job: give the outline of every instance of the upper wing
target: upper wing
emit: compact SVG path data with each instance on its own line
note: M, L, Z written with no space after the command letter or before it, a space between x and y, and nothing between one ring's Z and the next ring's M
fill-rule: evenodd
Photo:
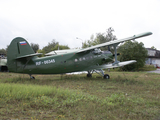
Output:
M147 36L153 34L150 32L145 32L147 33L137 34L139 35L134 35L134 36L119 40L116 40L104 43L90 47L79 50L77 53L79 53L90 50L97 48L98 48L111 45L122 43L122 42L136 39L142 37Z

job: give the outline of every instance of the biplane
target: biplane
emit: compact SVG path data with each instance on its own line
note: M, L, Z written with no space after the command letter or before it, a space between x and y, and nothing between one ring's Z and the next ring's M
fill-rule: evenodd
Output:
M43 53L35 53L28 43L24 38L20 37L13 39L9 46L7 56L7 63L9 71L12 72L18 73L29 74L32 79L36 79L31 75L36 74L61 74L75 72L83 71L87 71L88 72L87 77L92 77L92 73L96 72L97 73L101 75L104 79L108 79L111 77L107 74L104 74L103 69L120 67L126 65L131 64L137 62L134 60L125 61L121 62L117 60L117 46L121 43L131 40L135 40L135 39L150 35L153 34L150 32L140 34L136 35L124 39L116 40L100 44L86 48L82 49L70 50L62 50L54 51L47 56L43 57L37 57ZM114 54L112 54L110 50L103 51L102 52L100 48L107 46L113 46L114 50Z

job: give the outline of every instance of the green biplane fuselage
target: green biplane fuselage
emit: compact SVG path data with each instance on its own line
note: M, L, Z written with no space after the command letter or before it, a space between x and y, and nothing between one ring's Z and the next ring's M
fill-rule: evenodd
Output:
M8 48L7 57L7 65L10 72L23 73L29 74L32 78L31 74L60 74L73 72L84 71L88 71L87 77L91 77L92 72L96 72L100 74L105 78L109 78L109 74L104 74L102 69L119 67L133 63L137 62L134 60L127 61L123 62L119 62L117 59L117 52L116 48L118 44L125 42L123 41L133 40L142 37L147 36L152 34L151 32L148 32L136 35L135 35L131 37L119 40L112 41L93 46L86 48L73 51L65 50L70 52L58 54L44 57L36 57L42 53L35 53L26 40L20 37L13 39ZM104 47L107 46L113 46L114 50L114 55L109 51L102 51L101 52L100 47Z
M79 71L87 71L95 68L95 66L98 66L103 64L107 62L112 62L113 60L113 56L111 52L107 51L103 52L103 51L98 54L94 54L94 53L89 51L89 52L77 54L73 53L69 53L62 55L64 54L58 55L54 55L40 58L36 56L34 57L30 60L29 61L26 66L23 65L25 65L27 60L24 58L23 58L24 60L21 59L17 60L16 67L16 72L20 73L35 74L58 74L74 72Z

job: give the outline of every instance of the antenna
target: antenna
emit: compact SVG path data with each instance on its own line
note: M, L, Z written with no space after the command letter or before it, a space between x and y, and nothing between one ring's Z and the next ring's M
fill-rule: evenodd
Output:
M83 46L83 39L77 37L75 38L82 41L82 48Z

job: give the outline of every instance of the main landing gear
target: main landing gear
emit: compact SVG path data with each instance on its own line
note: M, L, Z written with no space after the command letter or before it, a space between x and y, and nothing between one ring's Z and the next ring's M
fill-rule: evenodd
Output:
M107 74L106 74L102 77L105 79L110 79L110 76Z
M87 76L88 77L92 77L92 74L88 73Z
M100 70L92 70L88 71L87 77L92 77L93 72L95 72L100 75L103 76L104 79L110 79L110 76L108 74L104 74L104 72L101 68Z

